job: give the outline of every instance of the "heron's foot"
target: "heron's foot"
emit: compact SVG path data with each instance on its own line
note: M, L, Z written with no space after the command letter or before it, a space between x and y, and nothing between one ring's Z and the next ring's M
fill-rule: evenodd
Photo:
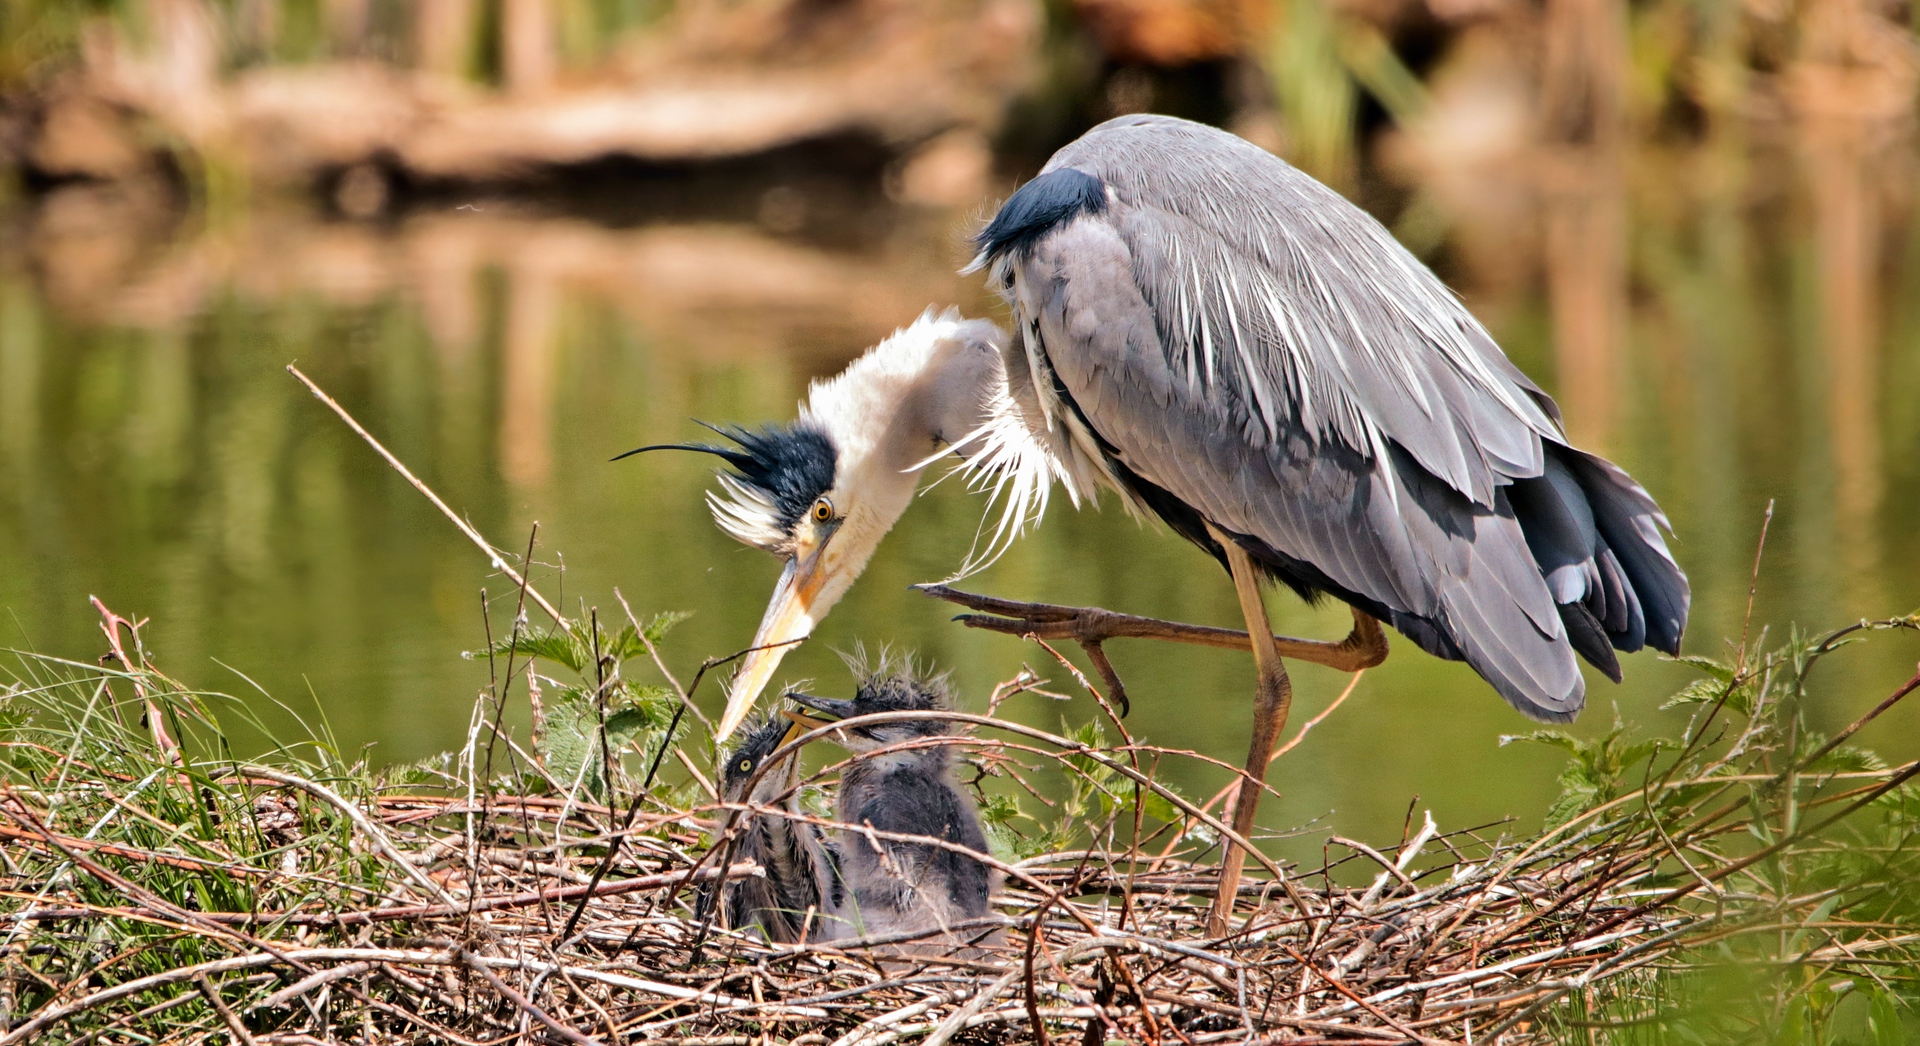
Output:
M1245 631L1159 620L1095 608L1019 602L959 591L942 584L915 585L919 591L981 613L959 615L956 619L967 626L1013 635L1076 641L1086 648L1104 677L1109 675L1104 654L1095 654L1101 641L1116 638L1155 639L1251 651L1251 639ZM1276 636L1273 641L1279 656L1351 672L1377 666L1385 660L1389 647L1378 620L1354 608L1354 627L1345 639L1334 642ZM1117 677L1109 677L1109 685L1117 684Z
M1130 700L1123 683L1101 646L1103 639L1132 634L1123 631L1125 621L1146 622L1151 620L1094 608L1083 608L1034 603L1022 603L963 592L938 583L912 586L926 594L988 613L960 615L954 618L967 626L1040 639L1064 639L1078 642L1107 686L1109 695L1123 718L1130 712Z

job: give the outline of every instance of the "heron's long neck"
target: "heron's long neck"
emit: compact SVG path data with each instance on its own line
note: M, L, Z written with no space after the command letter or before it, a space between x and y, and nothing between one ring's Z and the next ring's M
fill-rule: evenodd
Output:
M988 420L992 395L1003 382L997 329L983 322L922 321L877 347L835 379L813 388L807 413L827 425L839 451L839 465L845 474L836 478L836 488L855 490L885 529L905 510L920 479L920 466L946 446L959 443Z

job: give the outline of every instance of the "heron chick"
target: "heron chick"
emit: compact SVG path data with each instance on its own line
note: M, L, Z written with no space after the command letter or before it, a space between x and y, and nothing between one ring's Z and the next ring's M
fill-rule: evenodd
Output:
M869 936L940 930L935 948L945 952L960 944L991 943L998 935L946 931L957 923L987 917L996 876L988 866L963 850L985 855L989 848L975 804L960 785L955 774L952 724L933 715L845 727L833 736L855 756L840 776L836 818L841 822L834 845L847 892L838 912L849 934ZM911 664L884 662L863 676L851 701L792 694L793 699L831 721L887 712L938 713L954 707L946 677L917 674ZM897 836L924 837L926 842L904 841ZM867 834L867 828L896 838Z
M728 882L720 893L729 928L740 929L756 925L770 941L781 943L828 940L838 935L845 922L836 915L845 894L835 860L818 827L796 817L776 812L747 811L737 815L734 857L753 861L764 870L761 876ZM748 724L739 743L726 755L721 788L722 801L800 814L797 782L800 749L793 749L762 770L768 759L805 730L804 721L771 715Z

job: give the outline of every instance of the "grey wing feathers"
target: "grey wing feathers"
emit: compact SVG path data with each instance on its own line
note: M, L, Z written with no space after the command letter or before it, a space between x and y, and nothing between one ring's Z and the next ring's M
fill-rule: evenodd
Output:
M1113 197L1101 218L1125 239L1137 284L1156 317L1160 346L1174 377L1197 389L1229 393L1247 406L1250 437L1271 436L1288 417L1314 436L1366 447L1370 428L1392 435L1425 469L1482 505L1490 505L1498 476L1539 474L1541 437L1557 437L1558 427L1470 313L1423 265L1406 253L1378 223L1323 185L1247 142L1210 128L1162 117L1132 117L1110 122L1059 152L1048 166L1078 168L1105 181Z
M1552 401L1513 367L1464 307L1370 217L1286 164L1224 132L1159 117L1132 117L1106 124L1057 154L1048 167L1073 166L1109 185L1108 206L1062 225L1024 251L1012 266L1016 312L1041 345L1065 397L1123 468L1236 534L1284 578L1331 591L1384 618L1434 653L1467 660L1520 710L1538 719L1571 719L1585 700L1574 649L1617 678L1611 648L1676 650L1687 611L1688 586L1660 536L1666 521L1643 490L1613 465L1565 446Z

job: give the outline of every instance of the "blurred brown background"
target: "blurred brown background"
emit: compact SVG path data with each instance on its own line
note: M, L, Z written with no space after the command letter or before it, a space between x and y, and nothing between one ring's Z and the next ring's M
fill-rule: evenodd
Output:
M1073 0L6 0L0 15L0 610L1 643L94 656L88 594L148 615L163 663L232 691L213 658L395 759L456 745L478 669L452 655L478 645L482 563L279 371L295 357L500 544L543 522L542 576L572 599L701 610L679 635L686 659L737 648L752 631L773 567L714 532L699 501L708 467L696 461L605 462L616 451L691 434L689 421L787 417L805 387L932 303L995 313L977 280L958 277L968 235L1052 150L1103 118L1150 109L1221 124L1281 154L1360 202L1461 292L1516 360L1560 398L1574 439L1621 459L1669 508L1697 595L1690 647L1708 653L1741 631L1763 506L1778 503L1755 620L1821 626L1920 606L1920 226L1912 221L1920 9L1888 0ZM1398 824L1414 791L1458 823L1544 808L1556 760L1493 744L1522 724L1465 671L1406 650L1365 683L1349 729L1330 719L1284 773L1303 819L1333 807L1353 835ZM979 584L1005 594L1229 623L1232 593L1171 537L1065 507ZM969 694L1016 670L1028 649L958 629L903 585L951 572L979 520L980 504L949 483L920 506L794 671L840 677L828 646L890 639L956 665ZM1120 650L1144 730L1178 746L1233 751L1249 668L1217 653ZM1597 682L1586 729L1608 725L1607 703L1650 725L1686 672L1640 655L1619 689ZM1909 651L1888 644L1828 680L1818 715L1838 720L1877 697ZM1335 634L1339 618L1276 599L1282 629ZM1304 670L1303 703L1339 682ZM1911 715L1874 728L1920 740ZM1462 752L1498 772L1460 775Z

